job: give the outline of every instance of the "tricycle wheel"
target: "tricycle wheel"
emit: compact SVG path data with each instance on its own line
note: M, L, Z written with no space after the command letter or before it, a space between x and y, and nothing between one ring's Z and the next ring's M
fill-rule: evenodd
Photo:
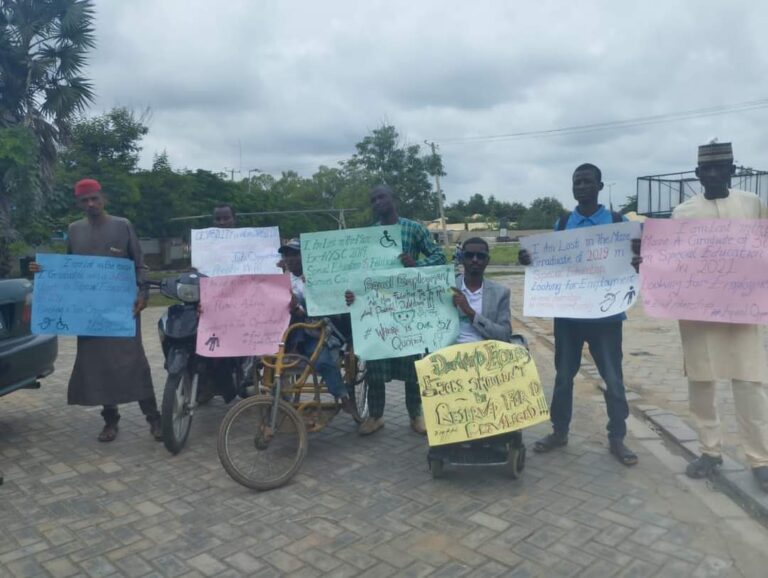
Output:
M200 374L187 368L181 372L169 375L166 381L161 408L163 441L166 448L174 455L179 453L185 445L190 432L194 407L194 400L200 379Z
M508 452L508 458L507 469L509 476L513 479L519 479L521 476L525 466L526 451L526 447L523 445L518 446L511 443Z
M368 416L368 386L365 378L366 374L366 362L354 355L354 352L350 351L345 353L344 368L344 378L349 396L355 404L358 416L355 418L358 423L362 423Z
M255 490L268 490L284 485L297 473L307 453L307 433L305 425L299 414L289 403L266 396L254 396L240 401L229 410L221 424L218 436L218 454L223 467L232 478L242 485ZM277 402L275 428L271 428L271 414Z
M429 458L429 468L433 479L437 479L443 477L444 473L444 460L437 458Z

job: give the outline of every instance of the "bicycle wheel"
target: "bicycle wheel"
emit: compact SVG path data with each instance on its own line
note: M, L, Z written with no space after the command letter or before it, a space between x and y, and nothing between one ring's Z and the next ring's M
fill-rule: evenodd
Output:
M277 415L274 432L269 427L274 398L265 396L254 396L240 401L227 413L219 429L217 450L222 466L233 479L242 485L255 490L268 490L284 485L295 475L307 453L307 432L304 423L296 410L284 400L278 400Z
M355 402L360 421L365 420L368 416L368 400L367 396L368 388L365 378L366 373L365 362L356 356L345 361L345 381L350 398Z
M173 455L177 454L183 449L190 432L193 414L193 401L192 396L199 381L199 373L186 370L180 373L169 375L166 382L161 409L163 438L164 445Z

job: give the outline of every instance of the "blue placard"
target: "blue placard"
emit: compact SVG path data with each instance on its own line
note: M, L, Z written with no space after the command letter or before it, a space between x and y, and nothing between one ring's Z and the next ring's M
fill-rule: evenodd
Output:
M133 308L137 293L135 264L132 260L108 257L51 254L37 254L36 259L42 270L35 275L31 324L33 334L46 334L112 337L135 337L136 327Z

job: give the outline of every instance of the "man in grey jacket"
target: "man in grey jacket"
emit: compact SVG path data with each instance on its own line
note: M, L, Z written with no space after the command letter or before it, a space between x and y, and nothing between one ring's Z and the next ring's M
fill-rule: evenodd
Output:
M462 247L462 262L465 274L457 276L457 286L454 290L453 301L460 313L460 331L456 343L466 343L489 339L509 342L511 337L510 289L496 282L484 279L484 272L490 259L489 246L485 240L475 237L465 241Z

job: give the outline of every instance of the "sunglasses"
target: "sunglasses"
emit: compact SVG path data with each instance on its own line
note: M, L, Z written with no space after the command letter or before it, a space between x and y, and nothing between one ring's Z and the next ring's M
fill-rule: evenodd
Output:
M463 251L462 256L468 260L473 260L471 259L476 258L481 261L488 259L489 254L485 252L481 252Z

